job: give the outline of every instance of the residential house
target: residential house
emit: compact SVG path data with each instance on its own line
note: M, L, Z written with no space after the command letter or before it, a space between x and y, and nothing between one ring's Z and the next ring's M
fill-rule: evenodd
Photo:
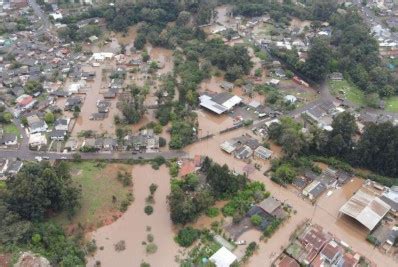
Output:
M46 136L41 133L33 133L35 134L30 134L29 139L29 146L32 148L36 148L42 146L47 145L47 140Z
M327 264L335 267L342 257L344 252L343 248L339 245L333 240L331 240L325 245L319 254L315 259L310 265L312 267L321 267L326 265Z
M270 159L273 153L272 151L262 146L260 146L256 148L254 152L254 156L261 159L266 160Z
M112 151L117 149L118 145L116 140L112 138L104 138L103 141L103 149L107 151Z
M70 118L59 118L55 120L54 125L54 129L60 131L68 131L69 129Z
M300 267L300 265L296 260L289 256L285 254L281 255L275 264L276 267Z
M7 174L10 175L14 175L18 173L23 166L23 162L18 160L14 160L16 161L12 161L9 165L9 166L7 170Z
M237 259L236 255L223 246L208 259L217 267L230 267Z
M9 160L7 159L0 159L0 180L5 178L6 172L8 168L9 164Z
M43 132L47 131L48 127L48 126L45 121L41 119L36 115L32 115L32 116L27 117L29 133L30 132L31 134Z
M64 109L66 111L74 111L76 107L77 108L81 108L80 107L82 103L82 99L79 97L69 97L66 101Z
M299 238L300 243L304 246L307 253L306 253L305 257L303 257L301 262L306 264L310 264L325 245L331 240L331 236L325 232L324 232L322 228L314 226L306 230Z
M303 193L303 195L307 197L311 200L316 200L321 194L327 190L327 189L326 185L319 181L313 181L313 182L308 185L308 186L304 188Z
M253 150L247 145L243 145L234 151L234 154L237 159L239 159L243 160L247 159L253 155Z
M0 136L0 145L10 146L14 146L17 145L18 141L17 135L10 133L5 133L1 135Z
M67 131L63 130L61 130L53 129L49 134L49 138L52 140L57 141L61 141L65 140L65 139L67 135Z

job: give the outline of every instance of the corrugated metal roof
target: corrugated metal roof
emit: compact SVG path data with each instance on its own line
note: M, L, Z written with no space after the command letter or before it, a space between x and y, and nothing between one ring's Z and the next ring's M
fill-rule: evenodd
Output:
M357 220L358 221L370 230L372 230L387 213L391 208L389 205L371 193L361 188L353 197L340 208L340 212L345 214Z

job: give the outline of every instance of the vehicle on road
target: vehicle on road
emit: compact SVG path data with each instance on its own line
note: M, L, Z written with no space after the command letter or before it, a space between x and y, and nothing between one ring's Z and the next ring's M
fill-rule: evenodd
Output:
M42 157L38 156L36 156L35 159L36 161L40 162L44 159Z

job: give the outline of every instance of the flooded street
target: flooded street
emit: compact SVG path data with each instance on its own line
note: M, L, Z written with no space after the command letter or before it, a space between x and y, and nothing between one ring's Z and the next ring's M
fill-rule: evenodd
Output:
M326 230L332 233L338 238L342 240L351 246L353 250L359 252L375 262L379 266L395 266L396 264L392 258L387 257L377 250L374 250L372 245L366 241L367 232L356 223L343 217L339 219L338 214L339 208L343 205L362 184L363 180L355 178L342 188L335 190L332 195L328 197L325 195L321 198L316 206L312 205L308 200L300 198L295 192L286 189L274 183L267 177L262 175L268 163L263 163L263 169L260 171L255 171L248 177L252 180L261 181L266 185L266 189L271 192L274 197L293 206L297 213L287 220L266 243L260 241L260 249L250 260L247 266L270 266L276 256L272 259L271 254L279 255L283 248L287 246L289 242L289 238L296 228L304 222L309 219L314 223L321 225ZM236 137L248 131L245 129L240 129L223 135L218 135L208 140L189 146L186 150L192 158L196 154L209 156L216 162L220 164L227 164L230 168L239 173L243 173L243 167L247 164L223 152L219 147L222 142L230 138ZM259 242L259 238L261 234L257 231L248 231L239 238L248 242L254 241ZM237 254L241 254L238 250Z
M77 136L78 132L89 130L93 130L99 133L105 133L113 135L115 131L114 120L114 116L120 112L116 107L116 99L110 100L111 104L109 110L108 117L103 120L90 120L89 117L94 113L98 112L96 104L98 100L104 100L101 90L105 85L103 85L102 76L102 68L86 67L82 68L86 71L94 71L96 75L93 82L88 82L86 86L87 86L87 93L78 118L72 133L72 136Z
M166 197L170 191L170 179L167 168L163 166L159 171L155 171L148 165L137 165L133 167L133 179L134 187L133 194L135 199L124 215L114 223L99 229L93 233L92 238L95 239L98 247L104 246L103 250L98 250L95 257L89 258L87 266L92 267L96 261L101 261L101 266L135 267L139 266L142 261L146 262L154 266L179 266L175 261L175 257L178 253L178 245L173 241L174 235L173 228L166 201ZM155 199L154 210L153 214L149 216L144 213L145 199L149 194L149 187L152 182L159 185L154 195ZM141 243L146 240L149 233L154 236L154 242L158 248L157 253L150 255L146 255L145 246ZM119 252L115 252L114 244L124 239L126 246L126 250ZM148 225L152 230L147 231Z

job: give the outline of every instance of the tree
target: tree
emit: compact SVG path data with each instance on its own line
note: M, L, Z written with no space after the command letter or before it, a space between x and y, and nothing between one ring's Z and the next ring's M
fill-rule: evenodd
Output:
M308 53L308 58L303 66L303 70L306 76L315 81L323 81L326 77L329 72L329 68L331 60L331 50L326 40L322 38L313 38L310 49Z
M333 129L330 134L329 138L329 142L327 147L329 148L329 153L334 156L345 157L350 153L354 145L353 138L357 130L356 119L350 112L344 112L337 115L334 119L331 125Z
M135 85L131 85L127 88L130 92L130 98L129 98L122 100L121 107L121 111L127 123L132 124L136 123L141 119L145 112L144 102L145 98L143 94L142 93L142 88L139 87Z
M273 174L272 177L272 179L276 182L284 184L291 184L293 181L295 177L296 179L297 174L296 170L290 165L288 164L283 164L279 166Z
M57 212L65 210L71 215L79 204L80 190L73 185L68 168L62 161L57 167L52 167L47 163L38 164L36 163L27 163L16 176L6 181L9 193L7 196L6 201L10 210L20 215L22 218L32 220L40 220L44 219L46 213L50 210Z
M187 25L190 21L191 17L191 13L186 11L181 11L178 16L177 21L176 19L176 24L181 27L187 26Z
M44 117L44 119L47 124L51 124L54 123L55 119L55 117L53 113L51 112L47 112Z
M27 81L24 87L25 93L30 94L41 93L43 91L43 87L41 83L40 82L35 80Z
M175 240L180 246L184 247L188 247L192 245L199 237L200 233L200 231L189 226L179 230L178 234L175 238Z
M214 195L222 198L237 192L237 191L241 189L245 186L247 182L247 178L242 175L236 175L231 173L227 165L221 166L217 164L213 164L209 169L207 173L206 180L209 184L214 192Z
M136 38L134 42L134 47L138 50L142 50L145 46L146 42L146 38L144 34L137 34Z

